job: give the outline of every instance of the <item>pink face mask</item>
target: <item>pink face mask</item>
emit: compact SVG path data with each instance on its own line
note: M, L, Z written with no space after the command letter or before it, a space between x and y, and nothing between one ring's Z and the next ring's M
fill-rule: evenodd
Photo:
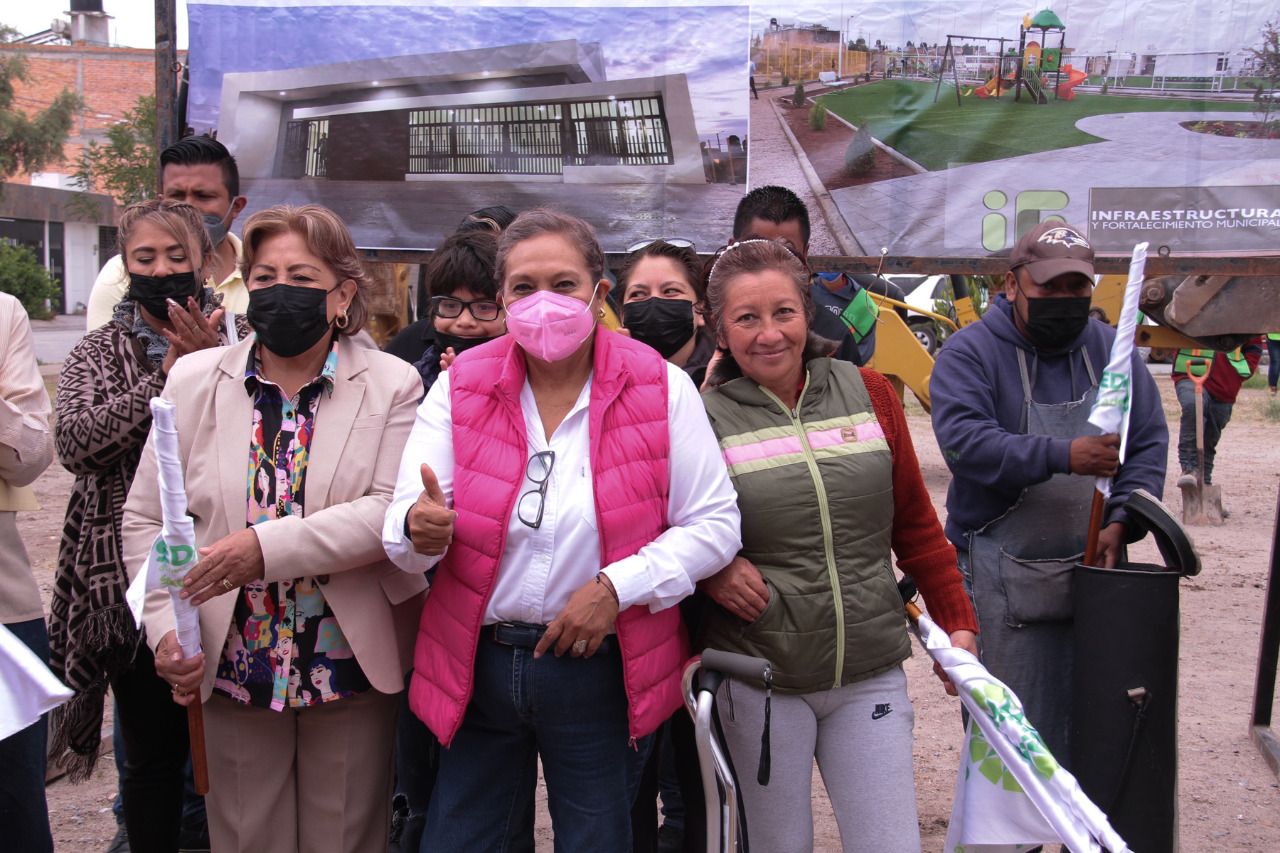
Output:
M507 330L527 353L543 361L554 362L565 358L577 350L590 335L595 325L590 303L552 291L538 291L531 295L506 304Z

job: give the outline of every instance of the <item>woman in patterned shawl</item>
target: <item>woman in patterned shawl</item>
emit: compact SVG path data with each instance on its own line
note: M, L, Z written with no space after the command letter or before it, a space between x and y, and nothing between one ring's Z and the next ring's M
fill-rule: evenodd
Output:
M51 669L76 695L53 715L53 755L61 755L74 780L87 778L98 755L106 689L110 684L117 704L116 722L124 734L129 770L122 785L126 825L133 850L176 849L187 747L186 714L167 700L168 686L155 676L152 654L141 638L125 600L127 577L121 554L121 511L150 427L149 399L160 394L171 366L184 353L225 343L222 308L204 283L204 268L213 251L199 212L189 204L152 200L128 206L120 218L119 241L130 278L129 290L109 323L86 334L71 351L60 374L57 392L56 448L62 464L76 476L65 518L50 616Z

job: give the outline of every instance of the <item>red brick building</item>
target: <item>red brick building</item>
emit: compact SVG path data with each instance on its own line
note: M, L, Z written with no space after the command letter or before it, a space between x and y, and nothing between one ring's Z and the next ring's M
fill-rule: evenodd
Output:
M0 55L22 56L26 66L26 78L16 82L14 105L28 116L43 111L64 88L77 92L85 104L65 142L61 161L49 164L44 173L11 175L7 183L34 186L10 186L0 204L0 240L29 247L62 284L64 310L70 313L85 303L100 265L114 252L114 221L118 212L107 197L95 197L97 214L87 221L65 207L77 188L70 180L82 150L91 141L104 142L108 128L121 121L143 95L155 93L154 50L117 47L94 43L97 33L105 39L105 14L75 13L65 32L41 34L34 40L59 43L13 43L0 46ZM68 37L83 36L79 43L68 43Z
M26 79L16 82L15 102L21 112L33 114L47 107L62 90L71 89L83 98L86 106L70 133L64 149L63 162L50 167L49 172L70 175L82 149L90 141L103 141L107 130L135 106L139 97L155 92L154 50L103 46L75 45L36 45L14 44L0 47L0 53L20 56L26 61ZM15 175L10 180L17 183L30 183L30 175Z

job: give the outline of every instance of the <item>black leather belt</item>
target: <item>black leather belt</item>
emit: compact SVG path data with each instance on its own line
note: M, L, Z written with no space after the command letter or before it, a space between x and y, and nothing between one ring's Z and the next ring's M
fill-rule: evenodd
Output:
M490 639L499 644L528 649L534 649L545 633L548 626L519 622L500 622L491 626ZM610 635L605 637L596 653L613 653L616 648L615 635Z

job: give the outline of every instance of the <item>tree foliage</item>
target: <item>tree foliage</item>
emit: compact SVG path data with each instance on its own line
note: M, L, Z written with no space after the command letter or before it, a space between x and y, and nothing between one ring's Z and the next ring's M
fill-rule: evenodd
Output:
M155 96L149 93L140 97L134 107L116 124L107 131L106 143L91 142L82 152L73 179L81 189L72 205L83 214L97 209L89 194L93 192L110 194L121 207L157 196L158 157L155 144L157 122Z
M41 171L61 158L63 144L75 121L76 115L83 107L82 99L71 90L65 89L45 108L29 116L19 110L16 93L17 83L26 79L28 62L19 51L0 54L0 182L18 174ZM0 24L0 45L10 42L19 34L11 28Z
M795 107L803 106L806 98L805 88L803 79L801 79L796 82L793 94L792 102Z
M1260 91L1255 99L1257 105L1255 112L1264 126L1276 121L1280 110L1280 103L1276 103L1280 95L1280 28L1280 23L1269 21L1262 28L1260 46L1245 48L1250 60L1252 75L1264 81L1264 91Z
M57 300L61 295L57 280L53 279L31 250L25 247L0 242L0 290L17 298L31 318L46 319L50 316L49 302Z

